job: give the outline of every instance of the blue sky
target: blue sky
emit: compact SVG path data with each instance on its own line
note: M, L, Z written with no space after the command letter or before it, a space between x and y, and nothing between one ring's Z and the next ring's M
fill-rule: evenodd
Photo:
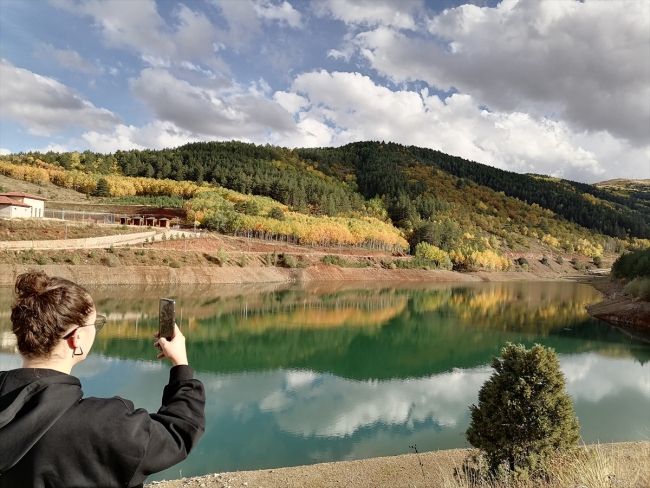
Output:
M192 141L235 140L292 147L337 146L358 140L385 140L431 148L512 171L548 174L591 183L617 177L650 178L650 1L511 0L474 2L409 0L165 0L0 0L0 149L2 153L36 150L112 152L119 149L173 147Z

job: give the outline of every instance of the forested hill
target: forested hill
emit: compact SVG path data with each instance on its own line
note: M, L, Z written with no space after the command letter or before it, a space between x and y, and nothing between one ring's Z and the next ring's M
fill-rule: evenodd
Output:
M622 238L629 236L644 238L650 237L650 191L631 190L624 194L591 185L541 176L520 174L506 171L428 149L391 143L362 142L350 144L339 148L301 149L296 151L302 159L316 163L319 170L327 174L333 174L341 178L352 172L356 175L360 192L367 198L377 195L390 195L394 200L405 194L411 200L423 195L435 196L437 177L443 172L458 178L456 184L458 188L471 182L529 203L534 203L582 226L610 236Z
M261 146L232 141L188 144L174 149L118 151L114 154L80 153L33 153L0 157L11 164L49 166L67 171L65 179L83 192L92 193L102 175L118 175L210 183L248 195L269 197L296 212L321 216L363 216L389 220L401 229L412 247L423 241L447 251L526 249L533 238L552 248L589 255L605 251L619 251L634 239L650 239L650 194L645 187L601 187L536 175L525 175L509 172L428 149L391 143L359 142L336 148L289 149L267 145Z

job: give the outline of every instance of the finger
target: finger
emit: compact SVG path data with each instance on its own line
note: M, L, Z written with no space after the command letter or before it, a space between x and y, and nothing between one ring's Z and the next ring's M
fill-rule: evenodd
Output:
M160 337L159 336L159 332L155 332L153 336L156 338Z
M152 345L156 348L159 348L160 346L158 341L157 341Z
M161 359L165 357L165 354L163 353L158 354L156 357L158 358L156 359Z

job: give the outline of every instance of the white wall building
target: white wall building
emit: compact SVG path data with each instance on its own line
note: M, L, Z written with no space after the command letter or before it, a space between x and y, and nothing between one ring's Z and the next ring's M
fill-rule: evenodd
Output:
M27 206L28 208L27 215L17 214L13 215L9 215L9 218L18 217L35 217L39 218L44 216L45 198L20 192L10 192L8 193L0 193L0 198L7 198ZM5 206L14 206L9 203L4 203L0 209L0 216L7 216L5 211L3 210ZM19 212L26 212L23 210Z
M32 211L32 207L19 201L10 198L5 196L0 196L0 217L9 218L30 218Z

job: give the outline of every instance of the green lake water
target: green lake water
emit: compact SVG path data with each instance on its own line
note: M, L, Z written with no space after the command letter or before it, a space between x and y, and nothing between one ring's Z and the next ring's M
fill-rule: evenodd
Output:
M98 334L90 356L72 371L81 379L85 396L122 396L151 411L157 410L170 365L156 360L152 335L157 329L158 297L171 297L177 300L177 318L187 339L190 362L207 388L207 431L189 459L149 480L171 479L224 471L270 468L409 453L413 443L422 451L468 446L463 435L469 423L469 405L477 402L478 390L491 373L490 361L507 342L547 345L557 350L579 421L584 443L650 439L650 345L586 314L584 305L598 300L598 293L587 285L568 283L389 284L347 283L320 283L305 285L232 285L173 288L100 287L90 289L99 311L110 319ZM21 366L10 324L11 289L0 289L0 371Z

